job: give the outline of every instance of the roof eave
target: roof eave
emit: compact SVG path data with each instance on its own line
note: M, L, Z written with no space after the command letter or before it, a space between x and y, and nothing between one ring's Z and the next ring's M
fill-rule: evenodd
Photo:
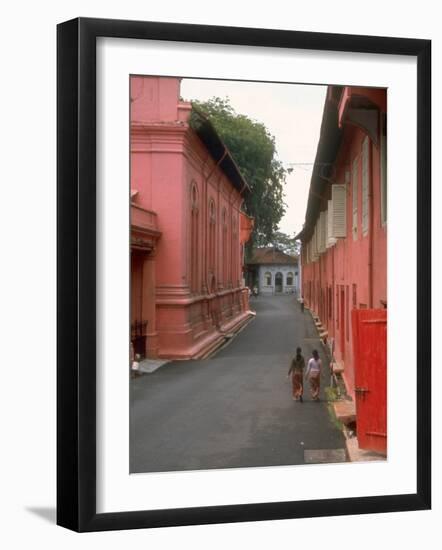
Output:
M236 163L227 147L222 140L211 122L199 109L192 105L192 114L196 116L190 118L190 125L204 144L214 160L220 167L232 183L242 196L250 194L251 190L247 182L241 173L239 168Z

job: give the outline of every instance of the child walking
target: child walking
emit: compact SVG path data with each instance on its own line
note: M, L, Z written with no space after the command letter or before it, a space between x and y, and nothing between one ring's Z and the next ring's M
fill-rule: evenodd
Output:
M293 400L303 402L303 373L305 366L305 361L302 355L302 351L299 346L296 351L296 356L292 360L290 368L287 377L292 376L292 392Z
M316 349L312 353L312 357L308 362L306 377L309 381L311 394L313 400L317 401L319 400L320 382L320 375L322 362Z

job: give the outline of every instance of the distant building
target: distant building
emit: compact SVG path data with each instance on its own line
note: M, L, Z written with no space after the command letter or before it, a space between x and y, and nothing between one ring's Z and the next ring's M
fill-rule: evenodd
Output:
M251 259L247 262L248 278L248 282L249 286L257 286L261 295L293 294L298 295L299 285L299 281L298 258L285 253L273 247L266 247L264 248L256 248Z
M253 228L253 221L242 212L244 197L251 192L229 152L209 121L193 109L191 103L180 100L180 78L133 76L131 80L131 290L131 339L135 352L143 356L185 359L203 357L223 342L226 336L239 329L251 316L248 305L248 292L242 283L244 246Z

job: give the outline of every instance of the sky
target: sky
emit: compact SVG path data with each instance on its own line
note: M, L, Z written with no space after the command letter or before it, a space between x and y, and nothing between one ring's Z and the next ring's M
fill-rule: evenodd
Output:
M292 236L301 230L304 220L313 162L315 158L327 86L294 84L280 84L259 82L183 79L181 83L181 95L184 100L206 100L214 96L223 98L228 97L236 112L263 123L275 138L278 159L288 168L290 164L301 163L292 167L294 171L287 176L285 191L286 212L279 225L279 230Z

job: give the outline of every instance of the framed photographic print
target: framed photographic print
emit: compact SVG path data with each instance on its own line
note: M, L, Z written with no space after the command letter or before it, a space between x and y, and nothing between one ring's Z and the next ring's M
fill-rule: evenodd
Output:
M58 422L57 523L77 532L428 509L431 505L430 248L431 44L429 40L81 18L58 25Z

